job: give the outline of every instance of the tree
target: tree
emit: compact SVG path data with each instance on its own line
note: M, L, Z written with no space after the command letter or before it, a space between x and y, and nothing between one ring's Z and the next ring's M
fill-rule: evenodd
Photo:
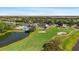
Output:
M5 30L4 27L5 29L5 24L1 22L0 23L0 31L1 33L5 31Z
M59 46L60 42L61 44L60 40L54 39L56 40L52 40L49 42L44 44L43 47L43 51L61 51L62 50Z

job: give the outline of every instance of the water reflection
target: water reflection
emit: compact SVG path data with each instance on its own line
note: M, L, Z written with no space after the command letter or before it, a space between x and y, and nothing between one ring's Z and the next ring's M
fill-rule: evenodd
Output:
M28 36L28 33L20 32L10 32L10 35L6 38L0 41L0 47L2 47L10 44L17 41L22 39Z

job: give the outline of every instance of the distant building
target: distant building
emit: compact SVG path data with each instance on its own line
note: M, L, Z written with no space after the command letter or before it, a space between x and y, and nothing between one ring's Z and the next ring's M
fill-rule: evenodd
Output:
M3 23L10 24L16 24L16 22L15 22L3 21Z
M74 28L79 29L79 25L76 24L71 27Z
M63 27L66 28L69 26L67 24L63 24Z
M19 26L14 29L21 30L29 30L33 27L23 26Z
M42 30L44 30L49 26L46 24L38 24L38 28Z

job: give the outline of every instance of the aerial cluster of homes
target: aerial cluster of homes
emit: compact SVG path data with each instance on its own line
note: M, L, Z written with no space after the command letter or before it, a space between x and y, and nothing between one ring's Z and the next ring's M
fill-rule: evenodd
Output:
M50 16L50 17L48 17L46 16L46 17L32 17L30 18L30 17L26 17L24 16L24 18L21 17L8 17L7 15L6 17L0 17L0 19L7 19L7 20L5 20L1 22L7 23L5 24L16 25L15 29L18 29L18 30L29 30L33 28L40 29L44 30L50 26L56 26L56 27L64 27L64 28L68 28L69 26L68 24L61 24L61 23L57 23L57 24L51 24L51 23L48 24L48 23L33 23L29 25L28 22L22 22L21 21L19 22L17 21L18 18L20 21L22 18L23 20L28 19L29 22L29 20L34 18L34 19L37 19L38 18L38 19L45 19L46 20L46 19L59 19L60 20L60 19L63 19L63 18L66 19L66 18L72 18L72 19L75 19L75 18L77 19L77 18L79 18L79 16L72 16L70 17L70 16L61 16L61 17L60 16ZM70 26L74 28L79 28L79 26L77 24L74 24L73 26ZM10 19L12 19L11 21ZM9 20L8 19L9 19Z
M29 30L33 28L40 29L44 30L50 26L60 27L61 26L65 28L66 28L70 27L66 24L61 24L63 25L57 24L50 24L52 25L44 23L39 24L41 23L36 23L30 24L30 25L29 27L28 23L21 22L17 22L9 21L11 22L7 21L4 21L4 23L12 25L16 25L15 29L22 30ZM71 27L75 28L79 28L79 26L77 26L76 24Z

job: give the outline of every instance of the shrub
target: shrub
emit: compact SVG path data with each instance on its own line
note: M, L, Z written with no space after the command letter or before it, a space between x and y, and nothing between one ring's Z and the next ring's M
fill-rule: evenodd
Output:
M62 42L60 40L54 39L56 40L52 40L47 43L46 42L43 46L43 51L61 51L61 47L60 49L59 44Z

